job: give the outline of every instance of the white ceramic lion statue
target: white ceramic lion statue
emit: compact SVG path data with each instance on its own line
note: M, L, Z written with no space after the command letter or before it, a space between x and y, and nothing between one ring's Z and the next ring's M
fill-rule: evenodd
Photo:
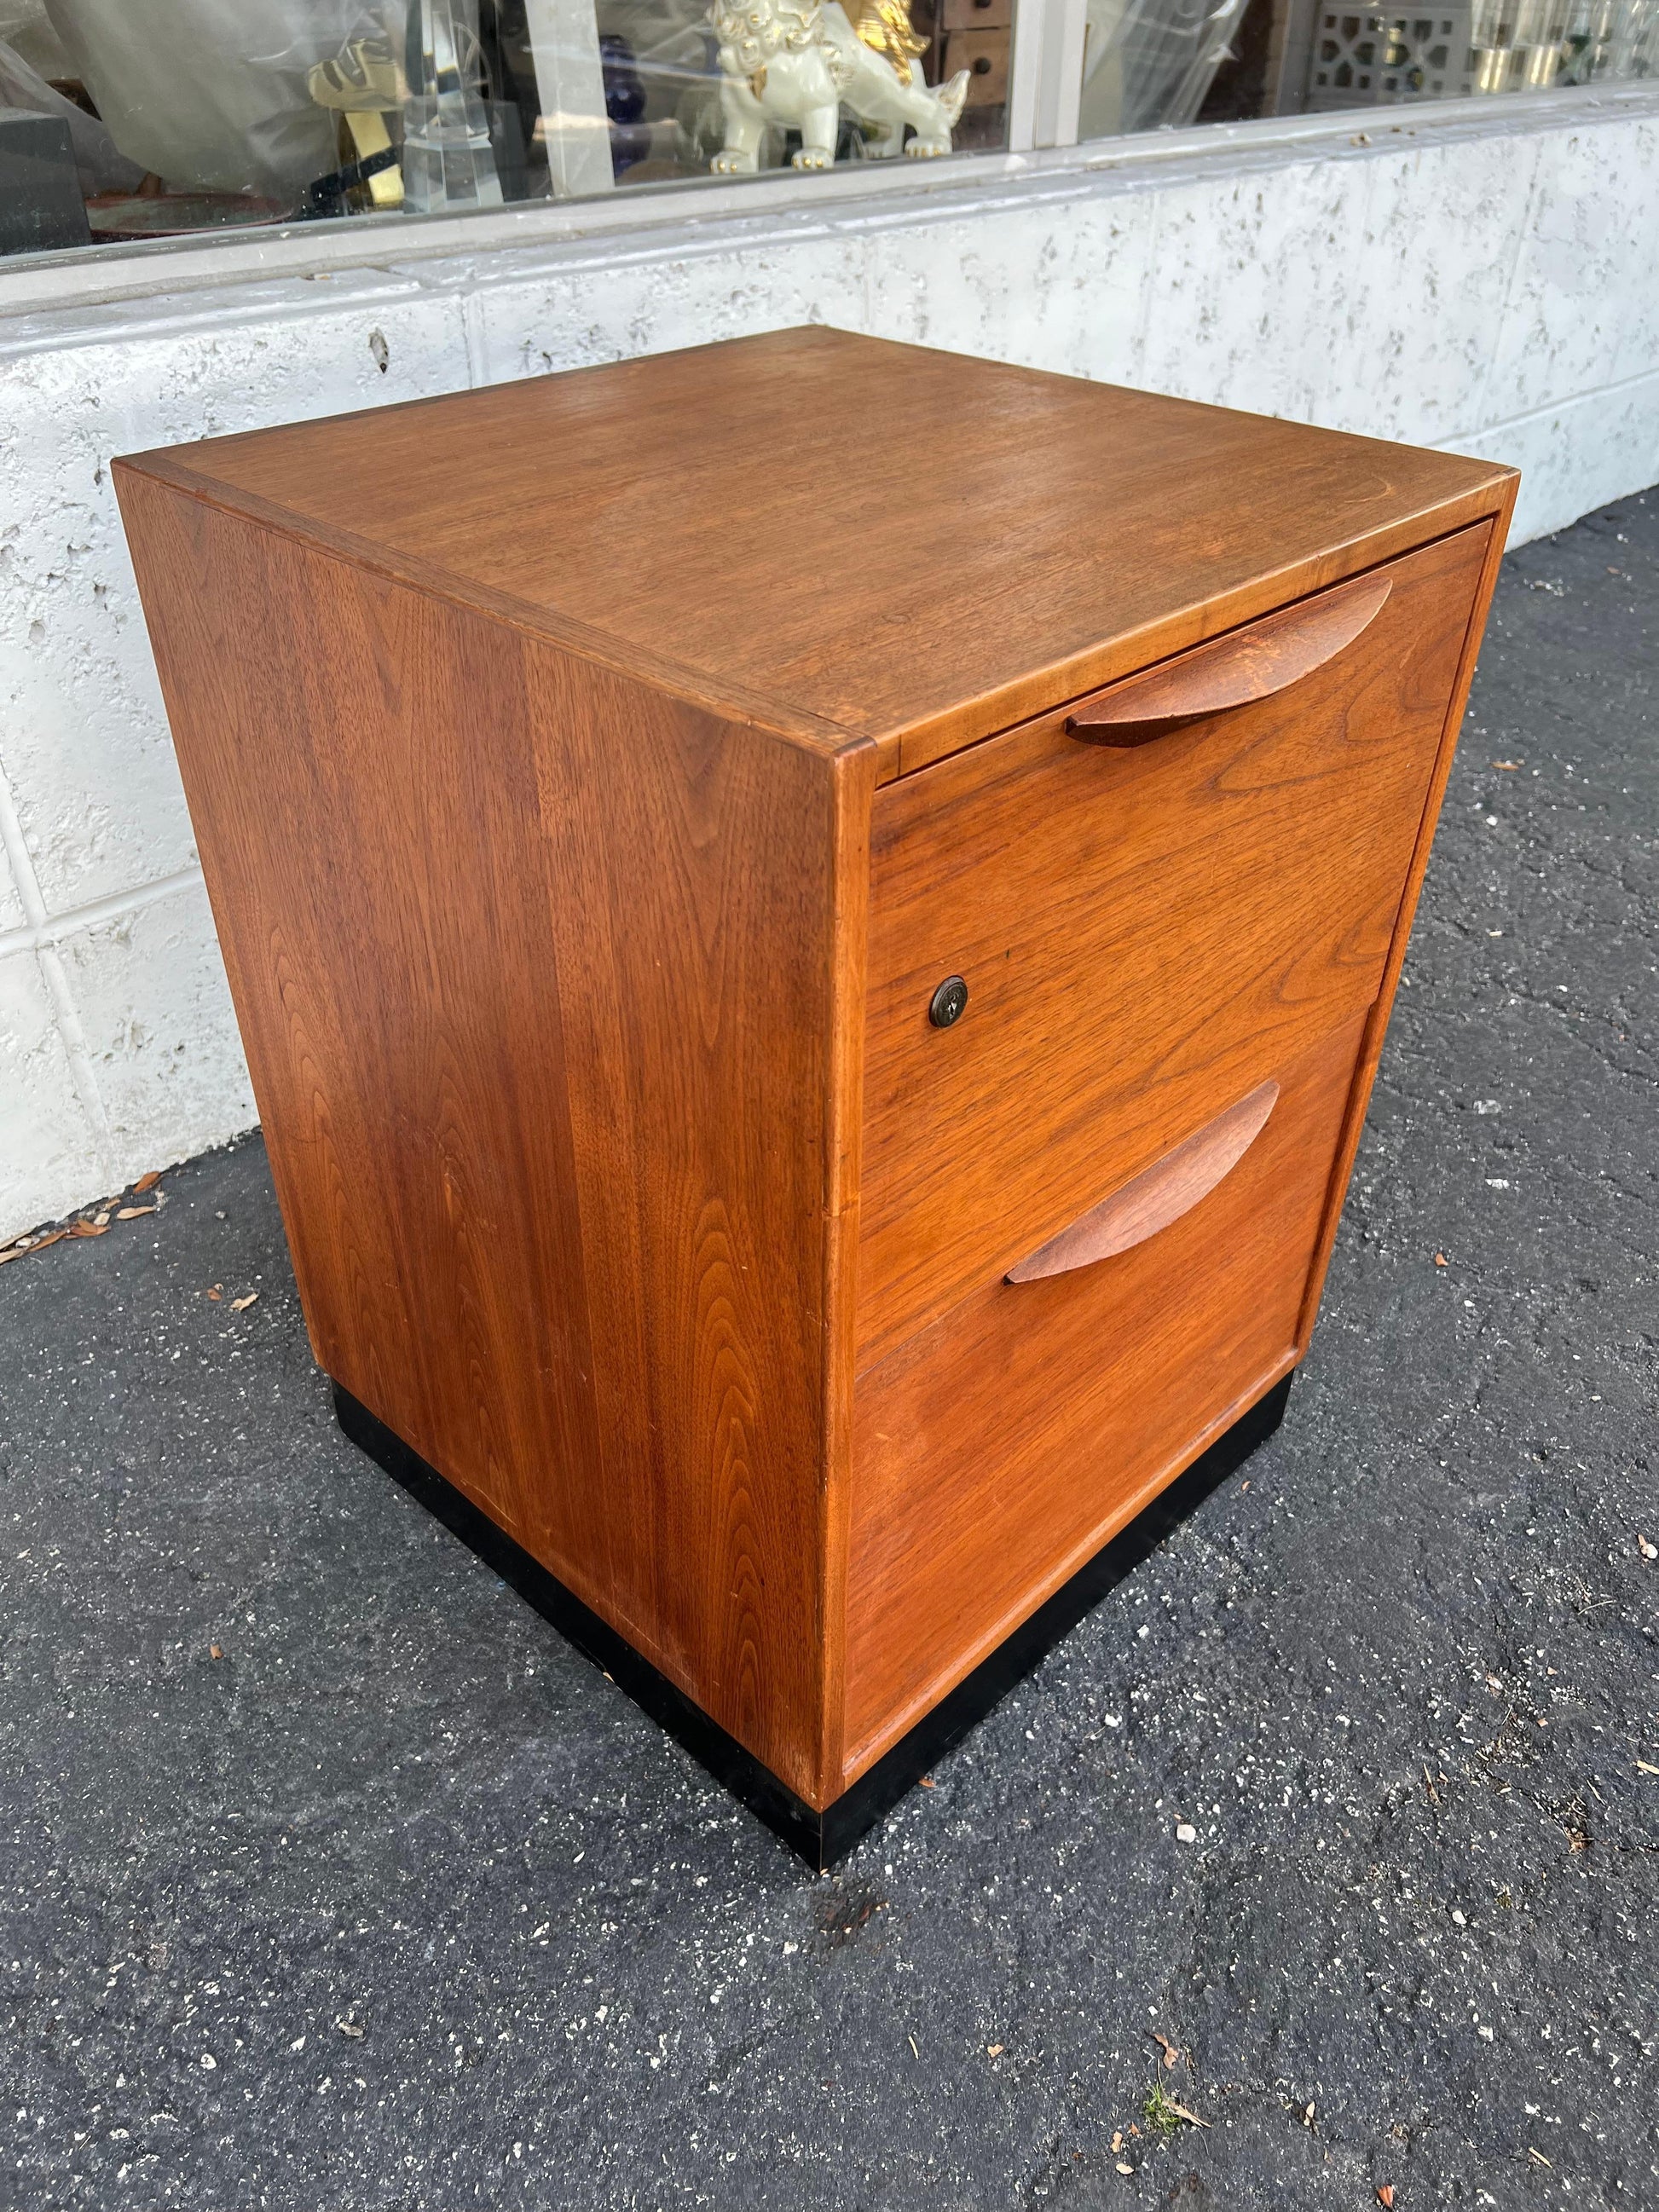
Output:
M905 155L921 158L948 154L965 99L969 72L962 70L943 87L927 86L915 57L925 43L913 33L903 0L863 0L856 27L837 0L714 0L710 19L720 48L724 143L710 166L718 173L755 173L768 125L799 130L802 143L792 158L798 170L826 169L835 160L841 107L875 130L878 150L895 150L907 127L915 134L902 145Z

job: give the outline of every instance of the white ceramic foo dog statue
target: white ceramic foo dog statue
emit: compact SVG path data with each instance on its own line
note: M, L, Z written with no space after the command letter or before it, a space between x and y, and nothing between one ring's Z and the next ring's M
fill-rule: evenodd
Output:
M915 57L926 43L915 35L903 0L862 0L856 29L838 0L714 0L710 19L720 46L724 146L710 164L717 174L756 172L763 134L769 125L799 129L803 143L792 158L796 169L823 170L834 165L841 106L876 130L890 151L908 125L915 135L903 145L907 155L923 158L951 153L952 131L962 113L969 75L964 69L939 88L927 86Z

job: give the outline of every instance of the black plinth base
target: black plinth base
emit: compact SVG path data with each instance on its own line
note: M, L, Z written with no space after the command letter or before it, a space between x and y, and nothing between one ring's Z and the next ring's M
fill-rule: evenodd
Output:
M343 1431L619 1686L816 1871L830 1867L884 1817L920 1778L990 1711L1118 1581L1141 1562L1278 1427L1284 1415L1291 1379L1287 1375L836 1802L819 1813L804 1803L619 1635L339 1384L333 1384L337 1415Z

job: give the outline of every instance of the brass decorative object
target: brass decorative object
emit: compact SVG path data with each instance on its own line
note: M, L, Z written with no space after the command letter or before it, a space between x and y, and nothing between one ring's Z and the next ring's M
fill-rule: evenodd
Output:
M929 41L915 33L905 0L865 0L852 24L857 37L875 52L885 56L902 84L910 84L910 60L926 52Z
M388 48L380 41L361 39L350 41L337 57L313 65L306 78L309 97L319 106L343 113L357 161L364 161L392 150L386 116L402 108L407 92L403 73ZM367 181L373 207L389 210L401 207L405 195L401 167L393 163L372 173Z

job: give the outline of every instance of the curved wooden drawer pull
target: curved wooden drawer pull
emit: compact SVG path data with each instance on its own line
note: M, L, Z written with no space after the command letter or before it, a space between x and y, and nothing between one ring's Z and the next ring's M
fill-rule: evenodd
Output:
M1087 742L1122 748L1136 746L1187 720L1263 700L1287 689L1350 646L1378 616L1392 588L1387 577L1367 576L1326 592L1185 654L1176 662L1133 678L1076 710L1066 721L1069 732Z
M1010 1270L1006 1280L1015 1285L1068 1272L1135 1247L1192 1209L1224 1178L1251 1146L1270 1116L1279 1096L1278 1084L1269 1079Z

